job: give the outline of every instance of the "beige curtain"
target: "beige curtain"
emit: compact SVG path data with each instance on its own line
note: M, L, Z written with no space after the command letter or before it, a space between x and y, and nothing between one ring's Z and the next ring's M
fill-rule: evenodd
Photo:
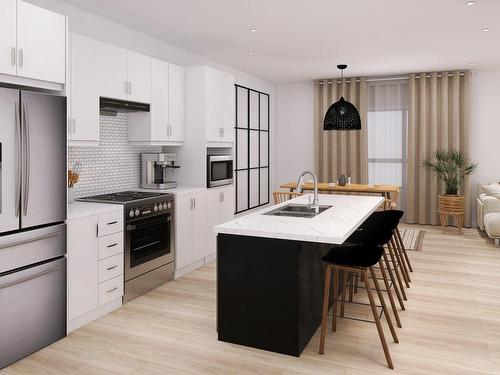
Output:
M350 175L353 183L368 183L367 131L366 78L350 78L341 80L334 79L317 81L315 86L315 169L320 182L335 182L341 174ZM341 96L355 105L360 114L362 127L361 131L323 131L323 125L324 116L330 105L339 100Z
M441 72L443 73L417 74L410 74L409 87L408 150L408 168L407 179L408 195L406 217L406 221L410 223L428 224L439 225L439 218L437 212L437 195L445 192L443 185L432 172L423 167L422 163L425 158L431 156L436 149L459 149L469 153L469 106L470 72ZM465 226L471 226L471 194L470 179L467 179L459 192L466 195Z

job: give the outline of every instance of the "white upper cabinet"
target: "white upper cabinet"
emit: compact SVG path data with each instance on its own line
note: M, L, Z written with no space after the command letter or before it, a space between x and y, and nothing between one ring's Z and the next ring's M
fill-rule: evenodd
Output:
M152 59L151 64L151 98L150 117L143 115L130 114L129 119L133 118L129 126L129 141L135 143L150 145L182 145L184 138L184 68L156 59Z
M173 64L169 64L169 93L168 97L169 119L169 142L184 142L184 125L185 121L184 117L185 107L185 68Z
M230 143L234 141L234 126L235 122L234 118L235 96L234 78L230 75L208 67L206 70L206 93L207 103L206 112L207 120L206 124L207 128L207 142Z
M98 89L99 96L116 99L127 100L128 91L127 68L127 50L119 47L96 41L94 44L94 58L99 61L99 67L95 74L93 80Z
M16 0L2 0L0 15L0 73L12 75L16 75L16 62L17 58L16 47Z
M100 68L100 62L95 57L96 48L99 48L99 43L92 39L75 34L71 34L71 40L70 47L71 51L70 88L71 95L68 125L68 140L73 143L78 142L82 142L96 144L99 142L99 96L95 81L95 77L99 74Z
M169 134L169 63L160 60L154 59L152 61L152 94L150 131L148 133L148 129L143 129L139 130L142 134L142 140L146 140L155 141L161 143L167 143ZM141 134L137 134L129 138L130 140L134 139L141 140Z
M152 83L151 70L151 58L147 56L131 51L127 51L127 78L128 88L127 99L131 101L146 103L151 103L151 87Z
M65 83L66 63L66 18L59 14L53 12L22 1L17 1L17 75L22 77L35 79L59 83Z

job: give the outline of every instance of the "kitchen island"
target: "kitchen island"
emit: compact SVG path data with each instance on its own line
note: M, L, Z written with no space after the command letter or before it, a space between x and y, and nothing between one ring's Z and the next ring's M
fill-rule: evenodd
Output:
M319 204L324 211L312 217L300 210L310 202L310 195L305 195L216 226L214 230L217 234L217 324L219 340L295 356L299 356L321 323L324 268L320 259L329 252L333 244L342 244L383 201L382 197L365 196L319 195Z

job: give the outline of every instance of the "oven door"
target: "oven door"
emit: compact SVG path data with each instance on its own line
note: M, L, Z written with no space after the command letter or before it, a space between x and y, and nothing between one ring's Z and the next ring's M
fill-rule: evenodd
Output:
M134 220L127 223L126 232L125 267L125 281L127 281L171 262L174 261L174 253L172 244L173 232L172 213L167 213L161 215Z
M232 156L228 155L221 155L219 156L208 156L207 173L207 187L215 187L224 185L228 185L233 183L233 161Z

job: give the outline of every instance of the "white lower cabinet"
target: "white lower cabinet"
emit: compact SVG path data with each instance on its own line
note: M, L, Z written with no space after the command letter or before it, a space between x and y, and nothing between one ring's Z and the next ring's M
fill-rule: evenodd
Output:
M111 311L122 304L122 297L124 290L124 254L123 209L115 211L68 220L68 330L70 332Z
M213 231L214 226L223 222L231 220L234 215L234 185L230 186L205 190L193 193L176 195L176 277L179 277L186 273L191 271L209 261L215 257L216 247L216 237Z

